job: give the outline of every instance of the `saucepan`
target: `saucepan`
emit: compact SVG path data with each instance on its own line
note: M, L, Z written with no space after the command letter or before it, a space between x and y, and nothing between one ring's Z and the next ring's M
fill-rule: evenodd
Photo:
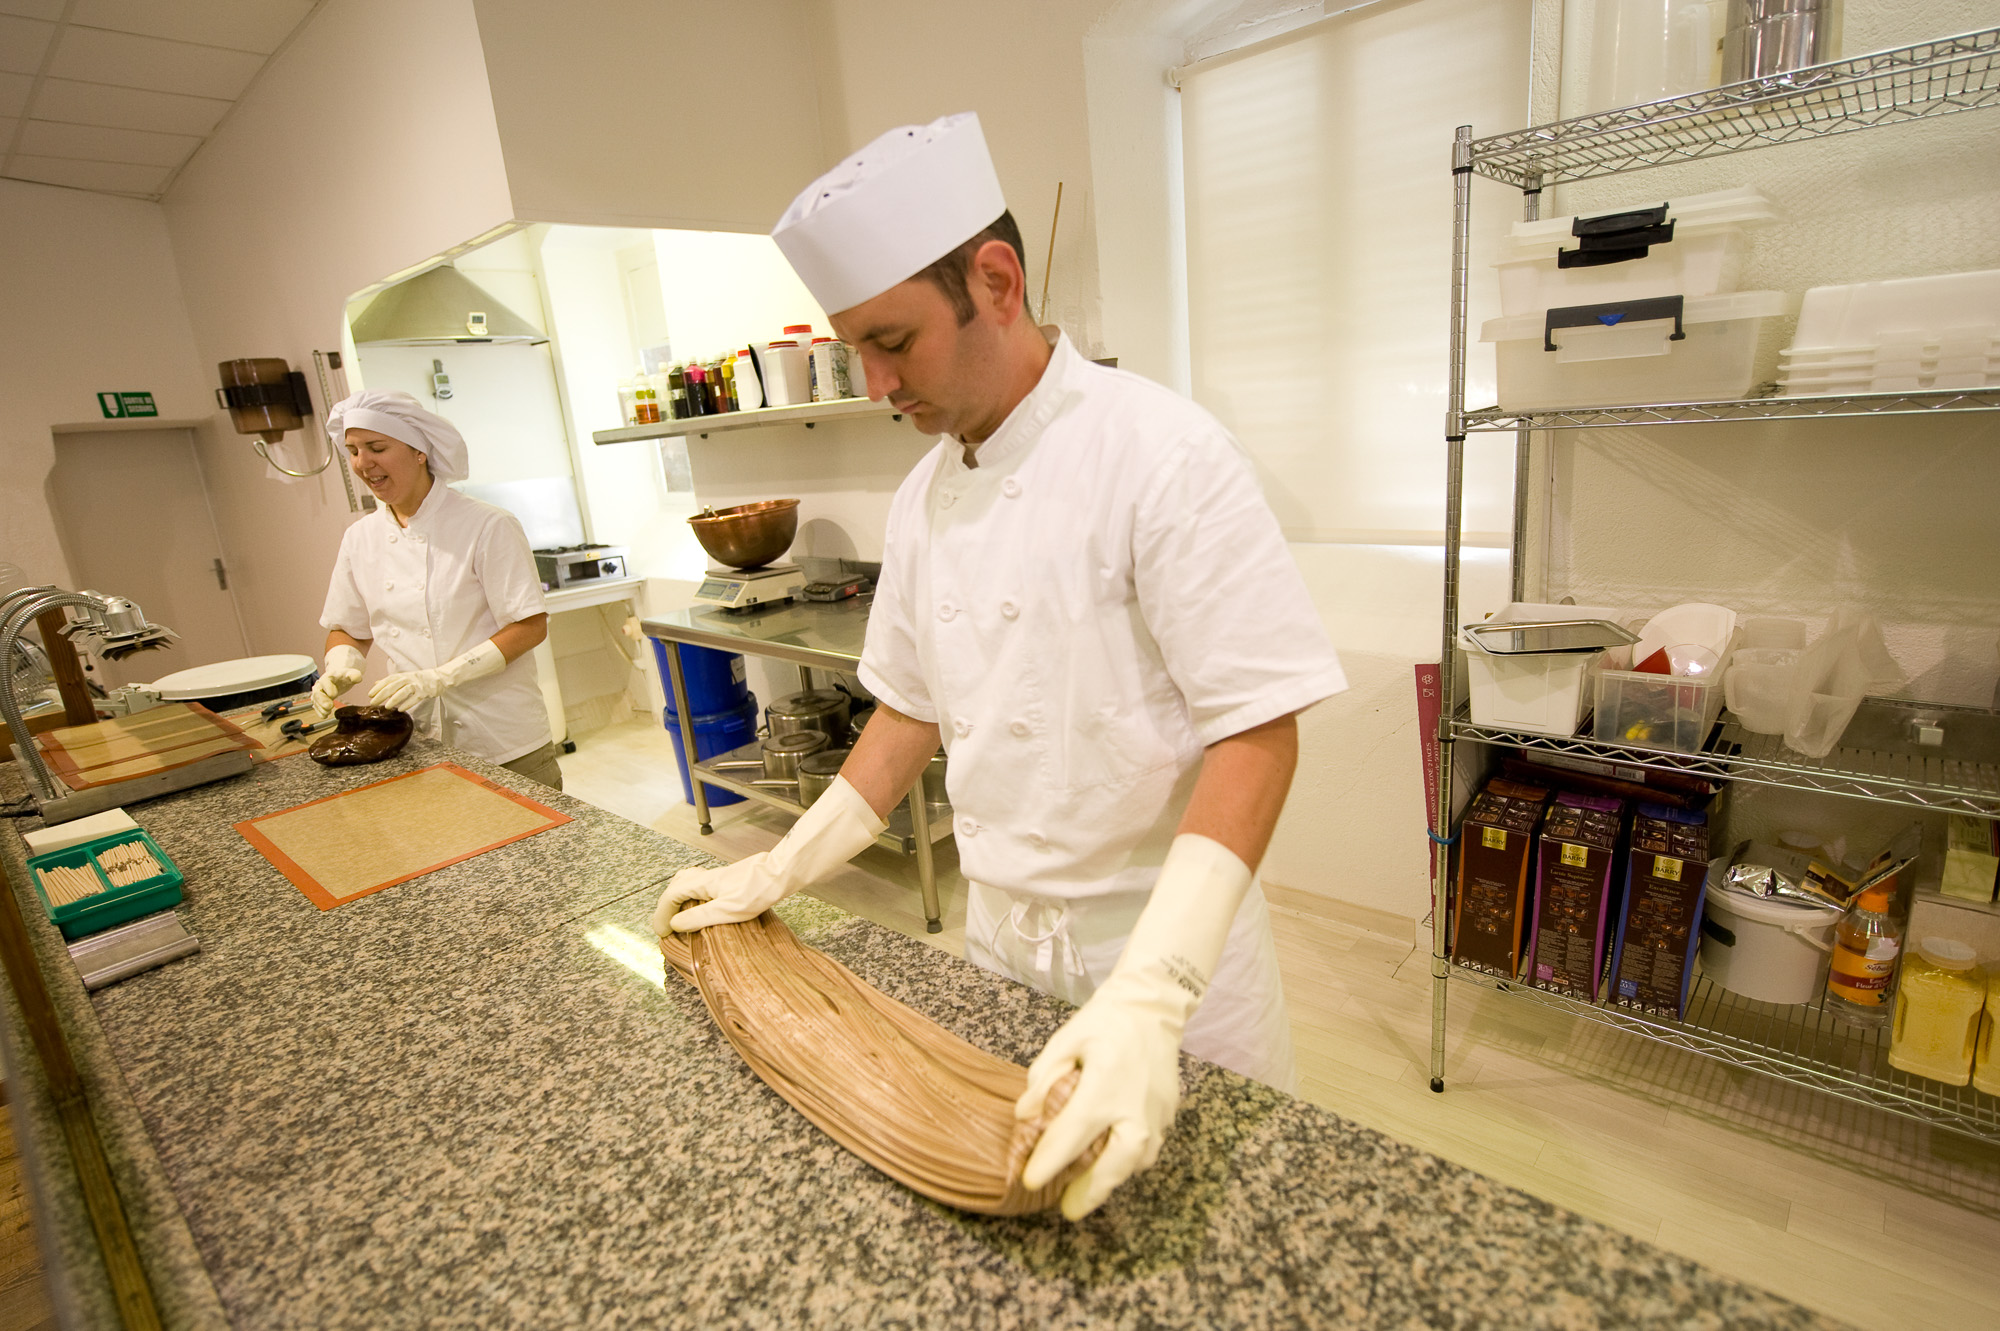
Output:
M824 749L830 741L824 732L808 730L764 736L760 746L761 759L730 759L711 762L708 766L717 771L761 771L763 775L750 781L754 786L792 788L798 784L800 760Z
M810 807L833 783L850 751L846 749L823 749L803 757L798 764L798 790L801 804Z

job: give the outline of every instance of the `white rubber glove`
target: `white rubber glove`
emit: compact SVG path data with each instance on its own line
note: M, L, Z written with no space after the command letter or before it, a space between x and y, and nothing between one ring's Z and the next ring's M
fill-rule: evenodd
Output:
M1064 1188L1062 1214L1074 1221L1100 1206L1122 1181L1155 1163L1179 1100L1178 1052L1186 1021L1199 1004L1224 948L1231 924L1252 880L1251 870L1232 852L1209 837L1185 833L1176 838L1125 949L1108 979L1055 1034L1029 1067L1027 1088L1014 1107L1018 1121L1036 1118L1051 1087L1078 1064L1082 1075L1070 1099L1045 1130L1022 1172L1023 1187L1043 1188L1109 1128L1110 1138L1097 1160Z
M501 650L489 639L473 649L434 668L391 674L376 684L370 694L370 701L378 706L406 711L416 703L439 696L449 688L501 671L508 664Z
M786 897L825 878L873 842L887 825L845 778L837 775L829 788L821 794L774 848L717 869L686 869L676 875L658 903L652 919L656 933L693 932L708 926L750 920ZM706 903L672 914L675 903L697 899Z
M339 697L360 682L364 672L365 660L361 652L352 646L339 643L328 650L321 670L312 690L313 707L321 717L329 715L334 711Z

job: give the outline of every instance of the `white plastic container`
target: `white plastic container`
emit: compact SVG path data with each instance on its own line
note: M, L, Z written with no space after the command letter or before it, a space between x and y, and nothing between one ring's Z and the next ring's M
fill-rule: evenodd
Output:
M1705 896L1699 953L1702 970L1717 986L1747 998L1777 1004L1806 1004L1821 993L1833 942L1833 932L1841 912L1835 907L1754 897L1737 891L1711 891Z
M1977 335L2000 336L2000 269L1820 287L1809 289L1801 301L1799 322L1789 356L1820 348L1872 349L1886 343L1936 342L1948 331L1958 337Z
M763 359L765 403L772 407L796 405L810 401L810 384L806 349L794 340L786 339L768 342Z
M1673 339L1674 321L1667 317L1610 318L1613 322L1550 330L1542 313L1489 320L1482 328L1482 341L1496 343L1499 406L1512 410L1736 399L1748 395L1754 380L1758 340L1762 320L1784 314L1788 304L1782 291L1753 291L1686 299L1681 319L1683 339Z
M1499 276L1503 317L1536 314L1546 308L1675 295L1694 297L1734 292L1739 282L1748 227L1774 222L1779 216L1767 198L1754 188L1744 187L1664 201L1675 228L1673 240L1652 245L1644 257L1598 266L1561 268L1562 252L1578 250L1581 243L1572 231L1577 217L1565 216L1514 223L1501 258L1494 264Z
M1489 654L1464 636L1470 718L1474 724L1552 736L1572 736L1592 698L1591 677L1605 653ZM1513 602L1487 622L1513 623L1605 619L1620 622L1620 613L1610 608Z

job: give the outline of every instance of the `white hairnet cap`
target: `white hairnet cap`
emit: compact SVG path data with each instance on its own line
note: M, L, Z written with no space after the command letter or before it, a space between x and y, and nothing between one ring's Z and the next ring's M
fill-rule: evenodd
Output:
M421 407L413 396L399 391L362 390L338 402L329 412L328 429L336 448L344 447L344 432L351 428L371 430L404 443L426 455L432 476L439 481L465 480L469 474L467 444L452 422Z
M925 125L903 126L883 134L818 179L793 201L771 234L817 302L830 314L849 309L908 279L993 223L1007 207L976 113L950 115Z

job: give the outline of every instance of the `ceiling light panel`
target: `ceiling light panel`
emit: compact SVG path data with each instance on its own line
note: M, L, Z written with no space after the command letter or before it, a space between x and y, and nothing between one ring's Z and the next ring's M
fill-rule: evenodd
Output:
M270 55L313 8L312 0L180 0L168 5L155 0L78 0L69 20L74 24Z
M141 88L153 91L232 100L238 97L264 62L262 55L71 25L65 29L48 72L53 77Z

